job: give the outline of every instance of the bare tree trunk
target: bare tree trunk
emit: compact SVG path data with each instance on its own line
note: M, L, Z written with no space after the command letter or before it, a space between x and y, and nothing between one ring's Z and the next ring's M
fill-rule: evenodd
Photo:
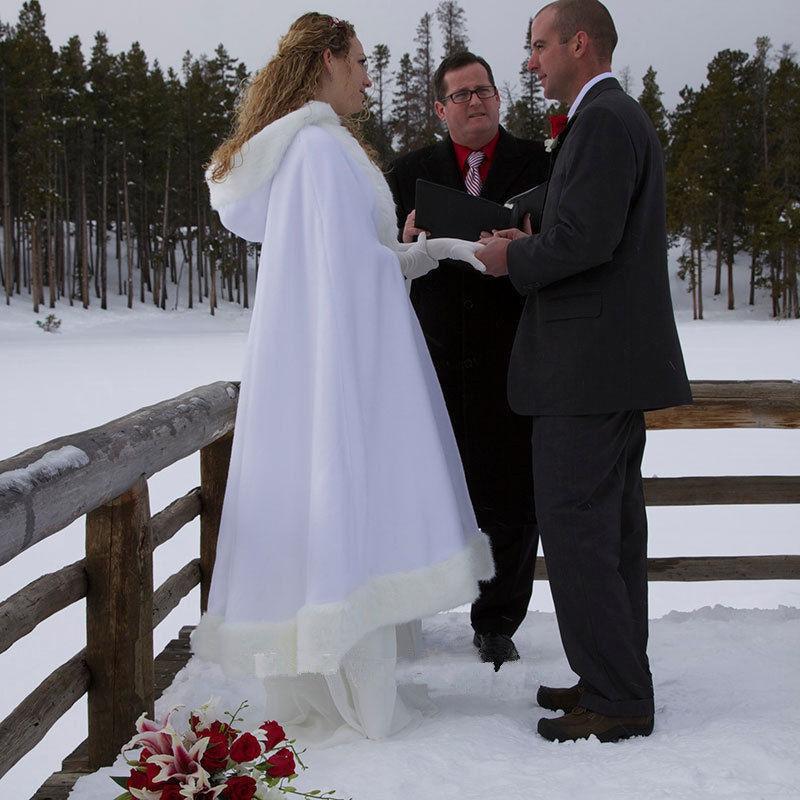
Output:
M121 192L118 184L116 194L116 213L115 236L115 255L117 264L118 280L118 294L120 297L123 293L122 273L121 252L121 238L122 218L120 198Z
M82 157L81 164L81 189L80 212L81 244L81 256L80 260L81 272L81 291L83 308L88 309L90 304L89 293L89 251L90 245L88 232L87 206L85 172L85 165Z
M56 258L55 247L56 243L55 226L55 209L52 200L48 200L47 205L47 230L48 242L47 253L48 275L49 297L49 308L55 308L57 297Z
M203 286L206 273L205 266L205 215L201 205L200 190L198 186L197 197L197 220L198 242L198 302L202 303L204 296L208 296L208 287L206 282L205 287L205 291Z
M42 281L41 262L39 247L39 219L35 214L30 225L31 265L31 290L33 302L33 312L38 313L41 300L41 285Z
M716 270L714 295L717 296L721 294L721 274L723 258L722 231L722 209L721 200L718 203L717 227L716 244Z
M216 269L217 252L214 252L209 253L208 258L210 265L210 283L209 300L210 312L212 316L215 315L215 309L217 305Z
M162 227L162 233L163 241L160 286L160 306L162 310L166 308L167 292L166 286L167 278L166 272L167 267L169 243L168 226L169 194L171 159L171 148L168 147L164 195L164 207Z
M10 299L13 292L13 234L12 225L9 168L8 154L5 82L4 81L3 92L3 152L2 156L3 176L3 227L4 231L3 244L3 261L5 282L6 304L10 304Z
M141 213L140 234L139 238L140 244L139 250L140 254L140 302L145 303L145 285L147 290L154 294L150 271L151 252L150 245L150 228L147 203L147 190L146 177L142 169L141 178Z
M100 244L100 252L99 265L101 289L101 306L102 310L107 310L107 222L107 211L108 199L107 195L108 183L107 144L107 138L104 133L103 140L103 156L101 202L98 226L98 240Z
M249 246L246 242L242 242L243 251L242 272L243 305L245 309L249 308L249 296L248 273L248 250Z
M192 238L191 225L187 225L186 238L188 272L188 290L187 294L188 300L188 308L193 309L193 261Z
M74 290L74 271L72 263L71 219L70 208L69 181L69 175L67 151L66 146L64 148L64 174L65 196L65 223L66 227L65 248L65 269L68 294L70 306L73 306Z
M756 275L758 260L758 252L756 242L756 234L754 229L753 234L751 256L749 291L749 305L754 307L755 289Z
M702 259L703 249L703 233L701 229L698 235L697 242L697 268L698 302L698 319L703 320L703 263Z
M128 186L127 159L127 151L124 146L123 153L123 192L125 223L126 249L127 273L127 307L132 310L133 304L133 259L131 235L130 208Z

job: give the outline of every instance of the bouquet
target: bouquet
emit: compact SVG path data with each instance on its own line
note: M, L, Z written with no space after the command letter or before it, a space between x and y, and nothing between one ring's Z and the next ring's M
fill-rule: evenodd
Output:
M143 715L136 721L136 734L121 750L131 768L129 776L111 778L126 791L115 800L275 800L283 795L337 800L334 790L302 792L290 784L297 776L296 768L306 769L295 746L295 740L288 740L282 726L274 721L266 721L255 730L243 731L236 727L243 719L237 715L248 705L243 702L235 712L222 715L229 721L220 721L209 714L210 703L189 715L188 730L179 733L172 725L173 709L159 724Z

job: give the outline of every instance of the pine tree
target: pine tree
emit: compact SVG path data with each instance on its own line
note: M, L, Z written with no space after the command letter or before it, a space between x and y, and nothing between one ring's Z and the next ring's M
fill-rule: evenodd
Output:
M773 315L788 318L800 318L800 304L798 300L798 257L800 253L800 108L800 67L788 50L784 49L778 66L770 82L767 102L769 116L780 120L780 125L770 126L769 165L763 187L766 198L763 218L764 242L769 254L769 278L767 282L772 291Z
M395 148L400 155L409 152L418 146L419 129L423 120L421 102L416 90L416 84L414 67L409 54L405 52L400 60L398 69L395 73L391 129L395 142Z
M512 134L521 138L540 139L548 137L550 132L546 128L546 117L545 102L540 82L536 74L528 69L528 65L531 52L531 19L526 29L524 49L526 56L521 65L519 73L520 87L520 95L517 99L510 90L506 89L505 94L507 101L505 123L508 129Z
M38 0L23 3L16 28L10 74L14 76L15 111L16 115L16 159L23 168L19 170L19 189L22 202L26 211L25 220L30 243L30 288L34 311L38 311L39 304L43 302L42 227L46 216L49 192L50 158L53 138L52 121L49 106L52 90L52 79L55 63L55 55L45 31L45 18Z
M697 119L698 94L687 86L680 91L681 102L671 116L670 132L671 136L667 154L667 220L669 234L674 241L682 237L685 243L679 276L688 281L688 291L692 292L694 319L703 319L703 255L707 232L713 223L714 206L705 188L709 157L709 152L704 132Z
M716 202L716 216L712 231L717 257L715 283L715 295L720 294L722 264L727 266L727 307L732 310L735 306L733 279L733 264L735 255L744 235L742 197L753 180L753 159L748 147L746 120L749 112L746 108L748 97L744 89L744 67L748 56L741 51L723 50L716 55L708 67L708 84L698 93L697 123L703 128L710 154L706 175L706 188Z
M467 33L466 13L459 3L454 0L440 0L435 12L442 36L443 57L447 57L455 53L467 51L469 40Z
M668 143L668 135L666 110L661 99L662 93L656 80L656 71L650 65L643 77L643 90L638 101L652 121L662 145L665 150Z
M379 43L374 46L371 59L371 76L377 96L376 103L377 123L381 133L385 135L387 131L386 96L391 80L389 71L390 53L389 47L385 44Z
M441 129L439 121L434 112L434 98L433 76L435 71L433 49L432 26L432 16L429 12L422 16L418 24L414 41L417 45L413 59L413 85L419 101L419 113L420 125L414 144L416 148L432 143Z

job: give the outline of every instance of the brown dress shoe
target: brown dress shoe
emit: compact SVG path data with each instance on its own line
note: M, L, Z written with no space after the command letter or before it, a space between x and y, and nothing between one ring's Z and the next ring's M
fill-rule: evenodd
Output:
M543 685L538 688L536 700L539 706L543 708L555 711L563 710L568 713L572 711L579 703L583 689L578 683L574 686L566 688L556 688L548 687Z
M558 718L543 718L539 720L537 728L539 734L548 740L561 742L586 739L593 735L603 742L612 742L636 736L646 736L652 734L654 723L654 716L636 717L609 717L587 709L577 705L570 713Z

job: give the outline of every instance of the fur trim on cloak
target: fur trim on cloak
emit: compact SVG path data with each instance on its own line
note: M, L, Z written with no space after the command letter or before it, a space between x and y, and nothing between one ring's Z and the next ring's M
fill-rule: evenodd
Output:
M370 159L359 143L344 126L330 105L320 101L312 101L268 125L246 142L236 158L232 169L220 183L211 180L211 166L206 174L212 208L219 211L229 204L248 197L271 182L296 134L307 125L317 125L327 131L338 141L367 177L375 189L376 199L376 226L380 242L394 251L399 250L396 209L390 189L382 172Z

